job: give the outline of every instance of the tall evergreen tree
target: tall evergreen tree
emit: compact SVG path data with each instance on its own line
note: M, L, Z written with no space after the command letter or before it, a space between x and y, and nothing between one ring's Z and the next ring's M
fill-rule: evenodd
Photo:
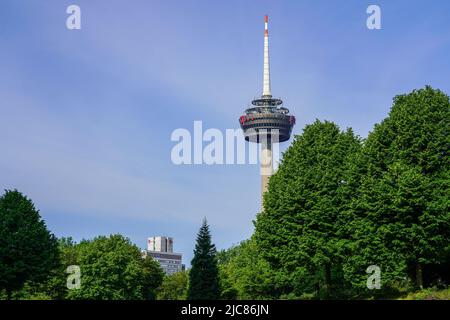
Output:
M51 270L57 266L59 253L57 240L47 229L45 223L41 218L32 201L16 190L6 190L5 194L0 198L0 291L5 290L9 298L13 291L20 290L27 281L34 282L40 282L46 280L50 274Z
M194 256L191 263L191 269L189 273L189 278L188 299L191 300L206 299L210 300L219 299L220 295L217 261L216 260L216 249L214 244L212 244L210 230L205 217L198 234L196 246L194 252Z

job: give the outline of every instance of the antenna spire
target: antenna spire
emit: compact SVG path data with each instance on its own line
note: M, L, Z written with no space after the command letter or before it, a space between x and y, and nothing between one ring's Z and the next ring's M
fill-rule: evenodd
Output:
M270 98L272 97L271 92L270 75L269 56L269 52L268 31L268 15L265 15L265 21L264 42L264 60L263 81L263 92L262 96L265 97Z

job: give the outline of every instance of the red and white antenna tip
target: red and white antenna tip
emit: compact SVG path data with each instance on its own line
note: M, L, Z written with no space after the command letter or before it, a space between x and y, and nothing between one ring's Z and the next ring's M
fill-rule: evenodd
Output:
M265 15L265 36L268 37L268 15Z

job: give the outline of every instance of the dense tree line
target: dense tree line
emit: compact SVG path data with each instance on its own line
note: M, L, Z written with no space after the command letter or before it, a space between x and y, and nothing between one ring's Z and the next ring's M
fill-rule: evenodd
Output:
M450 170L450 105L448 96L440 91L427 87L408 94L395 97L389 116L375 127L366 140L358 139L350 129L341 132L335 123L318 121L305 127L301 135L296 136L293 143L284 155L278 171L270 179L268 192L264 196L264 210L257 217L255 232L251 240L224 252L220 268L229 283L222 282L228 292L237 292L237 297L247 297L255 292L260 296L269 298L352 298L372 296L390 297L426 286L449 284L450 266ZM381 290L367 289L367 267L377 265L381 272ZM263 270L255 272L244 263L246 259L254 266L263 266ZM263 283L268 285L260 293L254 287ZM264 282L255 279L266 273Z
M219 285L215 246L212 244L209 228L205 219L199 232L191 272L182 271L171 275L165 275L158 262L149 256L143 258L138 247L119 234L98 237L76 243L70 238L57 239L47 228L31 200L16 190L7 190L0 198L0 299L29 299L48 300L52 299L115 300L130 300L157 299L173 300L190 299L219 299Z
M57 240L47 229L32 201L16 190L12 191L7 190L0 200L0 297L14 299L156 299L157 288L163 283L164 274L158 263L150 257L143 260L139 248L121 235L102 236L89 240L84 240L77 244L70 239L64 239ZM67 285L68 279L72 271L67 269L70 265L80 267L79 281L80 287L70 291Z
M172 275L165 275L158 262L149 256L143 259L139 248L121 235L100 236L90 240L86 240L76 243L70 238L57 239L47 228L31 200L16 190L7 190L0 198L0 299L29 299L48 300L53 299L114 300L171 299L176 300L188 298L188 272L179 272ZM197 251L201 254L206 253L209 258L209 265L217 268L214 245L211 244L209 231L205 221L199 234L200 243ZM200 257L195 265L201 265L205 260ZM195 290L190 290L191 295L196 294ZM202 281L215 278L205 277ZM197 292L201 295L210 293ZM218 295L218 284L215 293ZM78 275L74 274L78 270Z

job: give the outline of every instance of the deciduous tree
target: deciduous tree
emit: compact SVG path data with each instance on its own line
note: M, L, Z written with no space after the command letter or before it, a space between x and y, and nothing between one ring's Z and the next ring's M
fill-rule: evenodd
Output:
M348 243L343 232L347 220L344 214L348 204L348 193L344 192L351 159L360 147L360 142L350 129L341 132L337 125L327 121L318 121L305 127L303 134L296 136L293 143L284 154L279 169L270 179L268 192L264 196L264 211L257 216L255 239L263 257L269 262L275 273L276 278L285 295L300 296L306 292L316 292L329 298L334 285L341 279L332 279L332 275L340 275L339 269Z
M7 190L0 198L0 290L5 290L9 298L13 292L21 289L27 281L40 282L45 281L49 276L51 271L58 263L58 244L56 239L53 234L49 232L44 222L39 215L39 211L35 209L33 202L16 190Z

